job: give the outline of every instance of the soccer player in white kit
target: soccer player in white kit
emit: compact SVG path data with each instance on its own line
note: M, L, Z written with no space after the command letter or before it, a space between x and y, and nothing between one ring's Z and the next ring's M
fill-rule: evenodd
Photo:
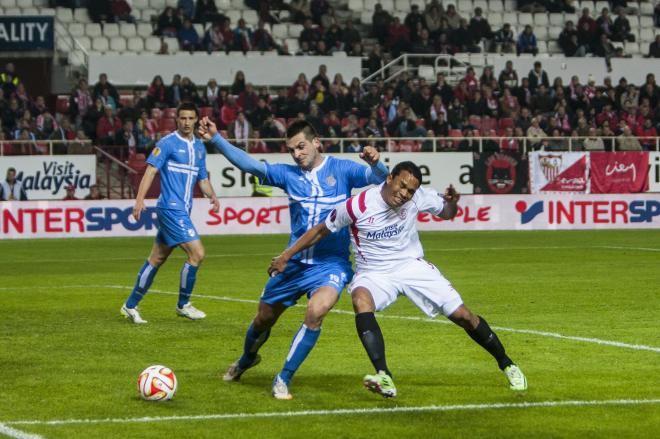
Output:
M441 313L465 330L470 337L492 355L507 378L512 390L526 390L527 384L526 377L507 355L498 337L483 318L473 313L464 305L460 295L434 265L426 261L416 228L416 219L419 212L427 212L445 219L453 219L457 212L457 203L460 197L451 185L442 196L433 189L420 187L422 177L420 169L413 162L401 162L392 170L385 183L367 190L339 205L327 216L326 220L309 230L279 256L272 260L269 271L271 275L283 272L288 262L294 255L319 241L329 234L350 225L352 245L357 268L356 274L348 288L356 315L356 327L360 338L377 373L363 377L366 388L387 397L396 397L396 389L386 362L383 336L374 315L374 311L381 311L396 301L398 295L405 295L428 316L434 317Z

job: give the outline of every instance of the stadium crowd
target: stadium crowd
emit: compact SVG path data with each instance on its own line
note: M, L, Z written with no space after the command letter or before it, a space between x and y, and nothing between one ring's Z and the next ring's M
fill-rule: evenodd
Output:
M303 74L288 88L282 88L272 95L267 88L255 88L242 72L238 72L232 84L222 88L213 78L200 88L187 78L176 74L167 85L160 76L156 76L147 90L133 89L132 96L121 96L103 73L91 88L83 78L71 93L67 112L59 115L47 107L43 96L32 97L28 93L11 63L5 67L0 95L0 140L28 140L57 139L74 141L68 147L60 146L58 152L80 151L76 140L90 139L100 145L124 145L132 152L146 152L163 134L175 128L175 108L182 102L193 102L201 107L202 115L210 115L237 145L258 152L279 152L282 146L280 141L252 141L247 140L281 138L287 126L295 119L306 119L326 138L404 137L417 139L421 150L429 150L428 137L467 138L461 140L440 142L440 149L468 151L478 148L477 136L503 137L481 146L487 149L521 149L521 143L525 138L529 148L567 149L566 139L551 139L555 137L586 137L573 143L573 148L611 149L613 143L599 138L622 136L613 147L626 150L655 149L655 138L660 127L660 89L653 73L649 73L644 84L632 85L622 78L616 85L608 78L599 86L592 80L582 84L576 75L567 85L558 77L551 81L539 60L530 72L517 72L512 61L498 74L486 66L479 76L471 66L457 85L451 86L440 73L434 83L402 72L398 82L385 84L381 79L363 88L357 77L347 82L339 72L332 76L322 64L317 75L309 79ZM19 144L14 151L5 144L5 153L35 153L28 144ZM359 150L364 144L364 140L349 140L348 150ZM330 140L325 146L334 151L339 146ZM386 148L385 142L379 141L376 146Z

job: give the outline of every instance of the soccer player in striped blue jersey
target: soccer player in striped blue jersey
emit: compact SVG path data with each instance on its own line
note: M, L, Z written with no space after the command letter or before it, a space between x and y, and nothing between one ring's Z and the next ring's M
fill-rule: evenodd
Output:
M140 324L148 323L140 315L137 306L147 292L159 268L167 259L175 247L180 246L188 257L181 270L179 297L176 309L177 315L194 320L202 319L207 315L190 304L190 299L195 282L198 269L204 257L204 249L197 232L190 218L193 200L193 189L197 183L205 196L209 198L215 212L219 212L219 202L209 180L206 168L206 149L201 140L194 135L195 126L198 121L198 109L193 103L182 103L177 110L177 130L162 138L158 143L147 160L148 165L139 187L132 215L138 220L145 209L144 199L156 175L160 173L161 191L157 204L157 214L159 229L149 257L140 270L133 290L121 309L121 313L133 323Z
M292 377L314 346L319 336L323 319L338 300L342 291L354 274L349 259L349 232L345 230L326 238L295 257L284 272L273 277L267 282L261 297L257 314L246 333L243 356L231 365L224 376L225 381L237 381L245 371L259 363L258 349L267 341L271 328L285 309L295 304L301 296L307 295L309 300L304 321L294 338L282 370L274 378L272 390L273 396L278 399L292 399L288 388ZM312 125L305 121L294 122L287 130L287 147L296 164L271 164L256 160L232 145L218 134L216 126L205 117L200 123L200 135L207 140L241 170L257 177L265 184L281 188L288 194L291 223L290 245L308 230L317 224L322 222L335 205L349 198L353 189L383 182L389 171L379 159L379 152L374 147L365 147L361 155L369 167L352 161L329 156L325 157L320 153L321 143Z

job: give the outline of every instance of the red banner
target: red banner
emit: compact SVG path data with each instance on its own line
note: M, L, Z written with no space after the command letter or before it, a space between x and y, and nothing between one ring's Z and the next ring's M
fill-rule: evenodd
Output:
M591 193L638 193L648 191L648 176L649 156L648 152L590 152Z

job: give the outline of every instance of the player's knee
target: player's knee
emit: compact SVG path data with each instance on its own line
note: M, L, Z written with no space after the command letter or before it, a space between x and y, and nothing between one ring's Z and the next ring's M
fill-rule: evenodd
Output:
M355 313L374 312L375 308L373 300L370 294L366 289L358 288L352 292L352 300L353 308Z
M320 326L323 319L325 317L332 307L332 304L322 303L309 303L306 315L306 322L307 320L311 323Z
M197 249L189 255L190 261L193 265L198 266L201 264L204 259L205 255L204 249L202 247L201 249Z
M465 329L470 330L475 329L479 322L478 317L471 312L467 307L461 306L453 313L449 317L451 321Z

